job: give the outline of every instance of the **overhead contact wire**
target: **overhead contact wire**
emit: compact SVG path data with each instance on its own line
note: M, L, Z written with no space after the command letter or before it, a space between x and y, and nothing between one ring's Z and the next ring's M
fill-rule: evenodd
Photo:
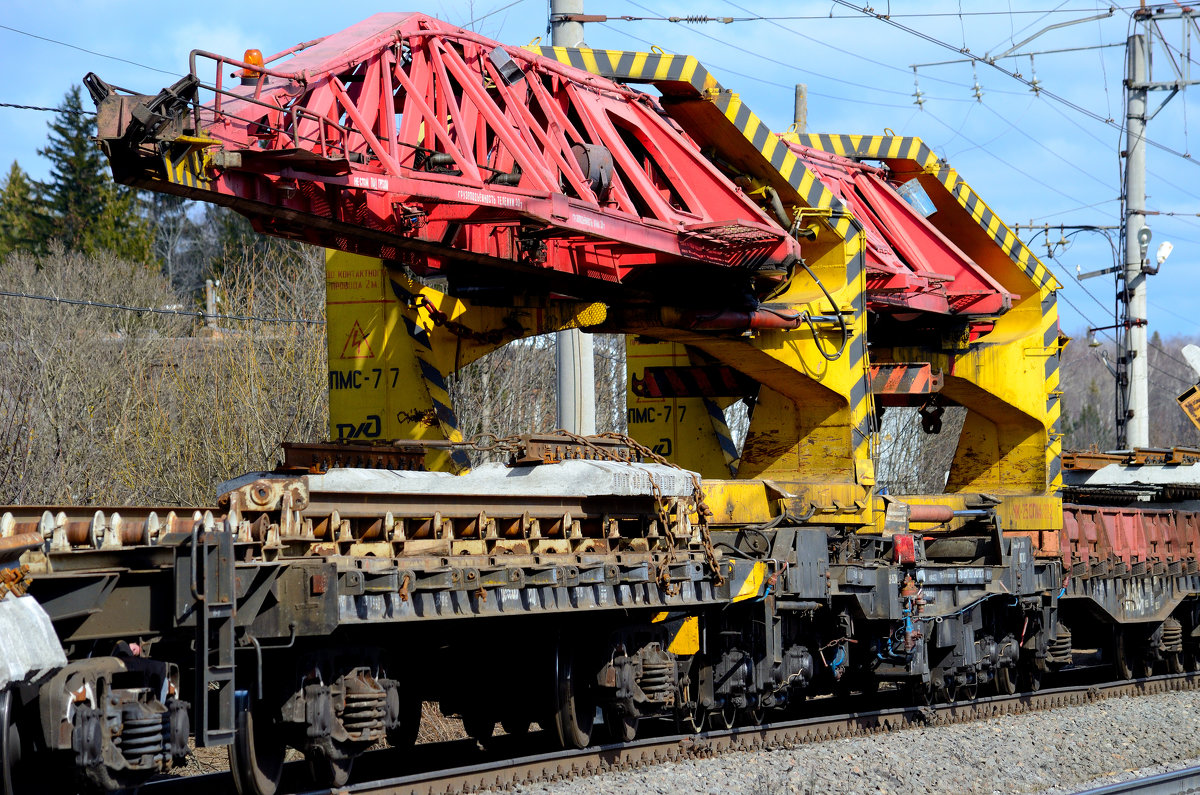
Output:
M156 307L139 307L81 299L66 298L0 290L0 296L50 302L75 306L81 306L133 312L140 314L152 314L182 316L207 320L211 319L222 320L247 321L282 324L327 325L325 320L305 318L291 318L220 314L197 311Z

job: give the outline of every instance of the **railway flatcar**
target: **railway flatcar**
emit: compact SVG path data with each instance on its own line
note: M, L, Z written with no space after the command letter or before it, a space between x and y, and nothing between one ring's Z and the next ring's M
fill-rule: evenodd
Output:
M118 183L231 207L264 232L328 248L332 403L329 443L288 445L278 469L238 476L217 488L213 507L6 507L0 525L0 559L29 595L0 600L0 616L25 608L53 654L14 660L0 706L4 793L34 791L54 774L107 791L133 787L175 766L194 745L228 747L232 776L241 795L274 795L288 747L299 750L319 784L344 785L362 751L384 740L401 750L414 744L422 703L435 702L480 741L538 726L562 748L633 739L649 720L696 729L775 720L814 696L902 688L916 704L1035 689L1086 650L1127 677L1196 667L1198 579L1194 513L1162 502L1182 494L1174 487L1077 482L1062 475L1056 284L1043 265L952 168L915 137L777 134L690 56L504 46L422 14L387 13L264 59L193 51L188 76L154 95L128 94L88 74L102 146ZM630 435L463 438L445 386L452 371L514 340L566 328L628 334ZM881 412L904 409L935 435L948 405L964 414L942 493L890 495L875 482ZM734 439L726 413L737 402L750 408L744 438ZM472 467L468 454L483 448L504 460ZM1176 451L1164 469L1191 467L1190 453Z

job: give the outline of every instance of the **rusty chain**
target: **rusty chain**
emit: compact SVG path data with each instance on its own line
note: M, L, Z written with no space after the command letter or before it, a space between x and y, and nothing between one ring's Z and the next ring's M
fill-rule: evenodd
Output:
M28 574L31 569L26 563L11 567L0 570L0 600L10 593L18 597L25 595L29 584Z
M675 560L675 541L671 534L671 526L668 507L662 495L661 488L652 473L644 470L650 484L655 505L658 522L666 536L667 542L666 553L661 560L656 571L656 580L669 596L677 595L681 587L670 579L670 566ZM563 429L557 429L553 433L564 437L592 451L602 460L618 461L611 452L595 444L588 438Z
M711 538L708 523L713 511L706 504L698 474L677 465L656 452L625 435L613 432L599 434L597 438L612 439L656 463L687 473L691 478L693 486L692 504L697 514L702 547L716 587L720 587L725 581ZM601 459L626 463L615 457L612 452L591 442L588 437L578 435L564 429L558 429L552 433L563 436L595 452ZM670 539L670 524L668 520L666 506L659 487L652 474L647 472L655 498L660 520ZM668 545L668 553L659 568L659 579L672 595L679 590L669 580L669 565L674 559L674 541Z
M709 520L713 513L705 501L699 475L695 472L683 468L654 451L625 435L612 432L599 435L603 438L610 438L637 451L655 462L688 473L693 485L693 503L697 513L702 547L708 564L713 573L714 585L718 587L725 583L725 578L721 571L715 548L712 542L709 527Z

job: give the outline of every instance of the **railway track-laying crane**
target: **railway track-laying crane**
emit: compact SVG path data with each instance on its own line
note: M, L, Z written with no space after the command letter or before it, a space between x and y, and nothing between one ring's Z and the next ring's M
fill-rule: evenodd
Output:
M899 683L921 701L1037 687L1044 672L1072 661L1072 639L1059 613L1072 598L1090 621L1087 640L1122 659L1192 661L1196 556L1178 549L1170 576L1155 568L1079 569L1077 544L1063 560L1056 285L1044 267L949 166L914 138L776 134L690 56L505 46L421 14L388 13L264 59L253 50L240 60L193 50L188 76L155 95L129 95L88 74L103 146L117 182L232 207L262 232L327 247L332 445L290 445L279 470L245 475L222 485L219 507L206 512L10 510L5 528L45 539L31 554L32 588L68 652L54 677L14 691L9 747L62 755L102 787L128 786L169 765L190 732L199 745L228 745L240 793L274 793L287 745L302 751L320 782L343 784L358 753L384 737L399 747L413 743L421 702L436 702L485 743L499 721L510 734L541 724L565 747L636 736L640 720L665 718L698 728L762 719L813 694ZM630 439L534 434L502 441L511 462L469 468L445 380L456 369L513 340L570 327L628 334ZM942 494L885 495L874 485L879 414L887 406L915 407L931 433L949 404L967 410ZM745 442L735 445L724 418L734 400L751 406ZM158 719L157 744L136 734ZM1096 575L1104 589L1071 584Z

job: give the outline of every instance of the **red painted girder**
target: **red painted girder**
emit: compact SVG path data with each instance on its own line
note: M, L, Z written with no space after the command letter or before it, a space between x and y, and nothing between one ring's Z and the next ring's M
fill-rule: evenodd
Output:
M224 90L198 112L198 134L220 142L208 150L218 165L207 186L273 232L366 253L386 252L385 235L442 246L450 260L458 250L608 281L622 281L640 269L659 265L702 264L726 268L754 268L800 255L798 244L703 156L689 138L665 118L655 99L591 74L495 42L421 14L381 14L270 62L254 84L229 86L223 72L242 63L220 58L213 86ZM572 147L603 146L613 157L611 186L603 190L588 177ZM510 83L493 59L507 60L521 75ZM336 235L305 221L308 215L339 225ZM438 270L441 258L426 253L422 268ZM536 245L521 233L537 233Z
M950 314L995 315L1010 309L1014 297L933 225L904 201L883 170L860 164L852 160L785 141L790 149L807 164L840 199L847 204L863 227L867 248L868 305ZM888 293L886 299L878 293Z

